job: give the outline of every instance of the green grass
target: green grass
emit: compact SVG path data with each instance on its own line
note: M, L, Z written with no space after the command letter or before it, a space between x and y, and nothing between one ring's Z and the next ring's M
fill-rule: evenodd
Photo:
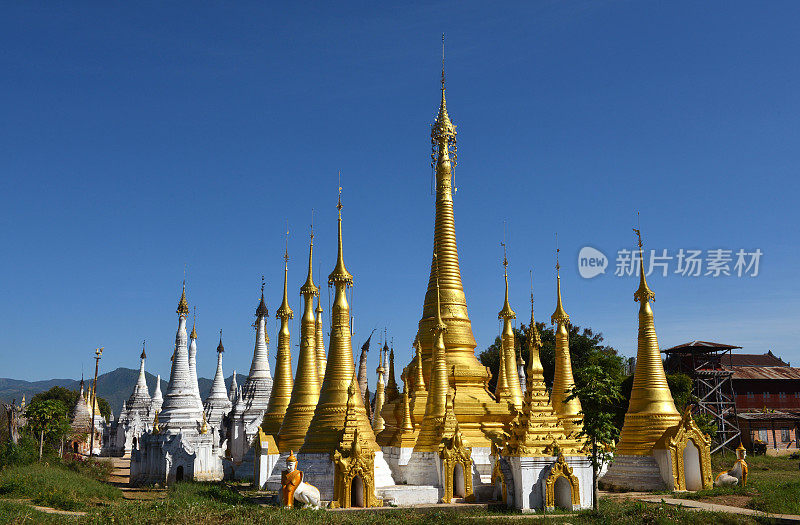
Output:
M751 498L747 504L748 508L770 513L800 514L800 471L797 459L791 459L787 456L773 457L761 455L745 458L749 469L747 485L743 487L715 487L709 490L698 491L693 493L676 493L675 497L687 499L703 500L717 496L733 495L744 496ZM721 472L730 469L734 460L734 455L729 454L712 456L712 468L715 478Z
M0 500L0 523L17 524L61 524L65 522L65 517L43 513L34 509L29 505L19 502Z
M120 499L121 493L119 489L76 472L61 467L44 464L33 464L25 466L14 466L0 470L0 496L7 498L11 497L28 499L36 504L64 510L85 510L97 505Z

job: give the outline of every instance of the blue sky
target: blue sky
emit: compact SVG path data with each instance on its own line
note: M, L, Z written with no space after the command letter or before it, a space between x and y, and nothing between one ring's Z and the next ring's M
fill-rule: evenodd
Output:
M311 208L316 209L316 261L324 278L334 266L337 171L342 170L345 260L355 279L356 341L359 345L373 327L388 327L401 363L406 363L422 307L432 246L433 198L430 193L429 132L439 101L440 34L447 33L448 109L460 132L455 211L463 280L479 350L494 341L502 299L501 238L507 221L512 305L522 320L528 318L529 268L534 268L537 319L549 319L555 304L554 248L557 231L562 255L564 304L574 323L604 332L607 342L629 356L636 352L637 305L631 300L637 279L612 275L617 250L634 247L637 210L647 249L762 250L758 277L650 276L660 346L700 339L733 343L757 354L771 350L800 363L797 265L800 45L796 29L800 5L793 2L538 2L485 6L483 2L376 4L158 3L137 5L20 3L6 5L0 25L1 205L0 320L3 376L27 379L78 376L91 368L94 347L106 346L101 368L136 367L142 339L148 339L148 370L168 375L184 263L188 266L188 300L198 309L199 375L213 375L218 329L225 329L226 372L248 370L254 343L251 325L263 273L271 316L281 300L285 222L289 220L290 287L297 343ZM578 251L589 244L611 258L609 271L591 280L578 276ZM274 347L277 322L268 324Z

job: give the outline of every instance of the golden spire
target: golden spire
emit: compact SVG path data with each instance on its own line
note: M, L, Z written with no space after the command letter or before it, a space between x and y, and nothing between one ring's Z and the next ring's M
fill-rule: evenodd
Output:
M557 307L551 318L551 323L557 324L556 334L555 367L551 400L553 408L568 435L575 436L580 432L582 426L581 403L577 397L566 402L566 399L575 385L572 369L569 345L569 335L567 329L569 318L563 307L561 299L560 276L560 264L558 260L559 248L556 252L557 258Z
M185 287L185 279L182 286L182 293L176 313L178 313L180 317L187 317L189 312L188 305L186 298Z
M319 295L319 288L314 284L313 277L313 243L314 239L313 224L313 208L312 210L312 222L311 226L309 250L308 265L308 271L307 278L300 290L300 294L304 295L308 293L314 296Z
M352 286L353 280L352 276L346 268L344 263L343 256L342 227L342 216L341 211L343 207L341 200L341 195L342 187L339 185L339 194L337 207L338 213L338 249L336 266L329 276L329 285L332 284L344 283L348 286Z
M530 322L527 335L528 339L529 356L526 373L527 384L526 387L526 392L530 392L534 388L538 386L537 382L541 382L541 386L544 386L543 368L540 358L540 351L542 344L540 335L534 317L534 298L532 282L532 269L531 272L531 291L530 295L531 309L531 313Z
M318 294L317 299L315 330L315 347L316 347L318 378L320 385L324 378L327 360L325 352L323 329L323 310L321 306L321 299Z
M654 323L654 317L650 303L654 298L654 294L647 285L644 270L641 235L638 229L633 230L637 234L640 257L640 283L633 300L640 302L639 313L638 342L636 367L629 405L615 455L649 455L655 443L664 433L666 429L680 423L681 417L676 408L667 383L659 348Z
M500 352L502 356L499 375L504 374L507 391L508 401L518 409L522 406L523 397L516 362L515 337L512 324L512 320L516 318L516 314L511 308L509 302L508 273L507 269L508 265L505 242L503 242L504 257L503 262L505 286L505 295L504 304L497 317L503 321L503 329L501 335L501 347ZM501 384L500 377L498 377L498 391ZM497 396L499 400L504 397L501 390L501 395Z
M332 310L328 362L317 405L304 442L301 449L301 453L330 453L339 445L347 414L348 426L357 428L364 446L374 451L379 451L370 423L367 418L362 396L347 395L355 376L355 367L353 358L350 310L346 295L346 288L352 285L354 279L344 266L342 245L341 186L338 206L338 255L336 267L329 277L329 285L335 285L335 295ZM348 398L352 398L350 410L348 410Z
M477 344L473 334L460 272L453 202L453 170L457 162L456 129L447 110L445 83L441 87L441 99L438 113L431 127L431 164L435 172L435 220L433 235L435 258L431 258L430 274L417 334L421 345L424 380L429 393L432 389L431 382L435 334L432 330L438 322L436 317L437 301L436 273L438 273L440 319L450 328L443 335L447 364L456 366L455 381L461 394L455 410L462 431L472 446L489 448L492 436L500 432L511 417L508 407L497 404L485 387L488 376L486 369L478 360L475 354ZM381 444L388 444L392 436L396 436L401 422L390 421L385 414L399 414L401 410L401 399L384 407L387 429L381 435ZM417 416L418 404L414 401L413 412ZM433 267L438 264L438 271Z
M449 389L447 373L446 351L444 341L444 334L448 328L441 317L440 291L438 275L438 259L434 252L434 266L436 286L436 312L435 323L432 329L434 334L433 362L431 372L431 380L427 400L425 414L421 424L419 436L414 451L437 451L441 442L441 433L447 406L447 396Z
M401 374L401 378L403 382L403 421L401 430L404 432L413 432L413 426L411 416L411 411L409 401L408 387L405 374Z
M560 264L558 258L558 252L560 251L557 247L557 262L556 266L557 274L557 302L556 309L551 317L551 324L567 325L569 322L569 315L565 311L562 304L560 281Z
M285 265L284 285L282 302L276 313L276 318L283 320L293 319L293 311L290 306L288 300L288 263L289 259L288 250L288 228L286 234L287 235L286 246L284 257Z
M276 355L275 373L267 410L262 418L261 428L266 435L277 436L285 417L293 389L291 355L291 334L288 321L293 318L293 312L288 303L288 235L287 227L287 241L284 257L285 267L283 300L276 312L276 318L280 319L281 326L279 334Z
M193 339L197 339L196 326L196 306L194 306L193 309L193 321L192 330L190 334L190 338Z
M301 323L300 348L294 386L291 390L290 401L278 433L277 444L280 452L284 452L288 449L299 449L302 445L318 401L322 381L319 374L317 350L315 344L317 337L317 320L314 314L314 298L318 293L318 288L314 285L312 276L313 229L312 225L309 253L308 277L300 292L304 299L304 308Z
M419 339L415 339L414 343L415 353L414 371L415 377L412 388L415 396L426 391L426 389L423 372L422 351Z

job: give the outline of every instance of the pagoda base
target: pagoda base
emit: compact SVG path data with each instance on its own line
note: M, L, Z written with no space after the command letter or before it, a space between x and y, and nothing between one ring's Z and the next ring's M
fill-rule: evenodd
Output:
M435 504L442 500L443 491L443 487L408 485L396 485L376 490L377 494L383 501L384 505L393 506L405 506L425 504Z
M297 469L303 472L303 480L319 489L321 500L330 501L335 499L334 485L335 473L335 466L329 453L297 453ZM391 470L384 457L382 451L376 451L374 458L374 480L376 493L381 488L395 485ZM280 458L276 465L281 465Z
M508 506L526 511L551 510L557 507L573 511L592 507L592 471L591 464L586 456L565 456L561 465L558 457L522 457L512 456L500 458L500 462L507 462L507 467L502 469L504 478L509 469L514 481L509 484L507 479L500 480L502 485L498 487Z
M223 467L212 435L189 432L153 434L149 432L142 434L138 448L132 451L130 466L130 483L134 485L155 484L170 484L176 481L190 480L199 481L219 481L223 479Z
M599 481L600 487L605 490L620 491L654 491L667 490L667 486L662 476L661 470L655 458L651 455L642 456L622 455L616 455L612 461L606 473Z

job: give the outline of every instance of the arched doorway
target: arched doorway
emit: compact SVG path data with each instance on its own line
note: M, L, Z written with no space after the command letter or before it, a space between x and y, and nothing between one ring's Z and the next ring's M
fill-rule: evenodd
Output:
M687 439L685 447L683 451L683 462L686 490L693 491L701 490L703 486L700 458L700 452L692 439Z
M182 465L177 467L176 472L176 481L183 481L184 479L184 468Z
M572 488L568 478L561 476L555 481L554 488L554 503L556 507L572 510Z
M77 442L73 442L72 445L73 453L78 454L79 450L78 448L78 444Z
M466 498L466 486L464 469L461 463L456 463L454 467L453 474L453 496L459 498Z
M351 496L350 507L364 507L364 484L362 479L359 475L353 478L351 485Z

